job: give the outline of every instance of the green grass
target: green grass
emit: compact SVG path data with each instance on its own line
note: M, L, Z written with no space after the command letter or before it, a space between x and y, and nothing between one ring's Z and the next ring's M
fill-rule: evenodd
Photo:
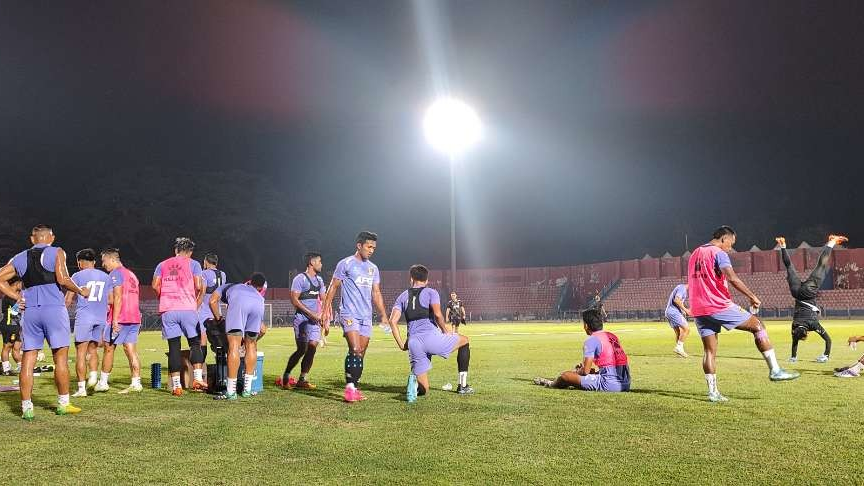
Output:
M214 402L209 395L188 394L178 399L152 388L132 397L115 394L129 382L124 356L118 352L111 392L73 401L85 410L76 417L55 417L50 409L56 400L51 374L37 378L35 422L21 421L17 393L0 393L0 422L4 439L3 454L14 467L2 467L4 484L37 483L331 484L351 482L383 484L472 484L681 483L808 483L837 484L857 482L862 447L860 399L864 382L830 377L830 369L858 358L844 343L849 334L864 334L864 322L830 321L825 324L836 343L831 362L817 365L812 359L822 351L818 335L800 346L798 363L789 367L803 372L797 382L771 383L765 364L746 332L722 333L718 363L719 388L732 400L724 405L706 402L698 339L692 334L686 346L695 356L687 361L672 355L673 335L665 323L610 324L630 356L634 391L627 394L607 394L543 389L529 383L535 375L551 376L581 360L582 329L575 324L488 324L467 326L463 331L472 338L471 382L478 394L465 398L439 389L446 382L455 382L455 360L433 359L432 393L411 406L404 401L404 385L408 371L407 356L396 349L390 336L376 329L360 384L369 400L351 405L341 402L344 341L331 334L331 345L319 352L311 377L320 390L308 393L277 390L271 385L294 346L290 329L274 329L264 340L266 389L259 397L233 402ZM157 332L143 333L140 345L145 385L149 383L149 363L164 360L165 345ZM788 323L770 323L769 330L783 362L789 355Z

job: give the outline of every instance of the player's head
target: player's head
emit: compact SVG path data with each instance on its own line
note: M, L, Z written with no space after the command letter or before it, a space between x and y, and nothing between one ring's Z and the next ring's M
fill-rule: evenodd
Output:
M266 291L267 287L267 283L266 278L263 273L255 272L250 276L248 284L257 290L263 295Z
M55 241L55 236L51 227L47 225L43 224L39 224L32 228L30 237L32 244L51 244Z
M363 231L357 235L356 244L357 251L363 260L368 260L374 253L376 249L378 236L375 232Z
M21 278L16 275L9 280L8 279L8 283L14 290L19 291L20 291L23 286L23 282L22 282Z
M412 285L417 284L424 284L428 282L428 278L429 272L428 268L423 265L417 264L412 266L411 265L409 272Z
M174 249L176 255L185 256L191 256L194 250L195 246L194 241L187 237L177 237L175 240Z
M457 298L457 293L455 291L451 291L450 294L451 301L452 300L456 300Z
M115 248L107 248L102 250L101 255L101 260L103 268L109 271L113 270L121 265L120 260L120 254L119 249Z
M211 252L206 253L203 260L205 268L216 268L218 265L218 261L219 259L216 253L211 251Z
M304 260L306 271L310 270L310 269L316 273L320 273L323 267L322 258L320 253L314 252L307 252L304 256Z
M603 320L602 315L599 310L591 309L592 310L587 310L582 313L582 318L585 331L588 335L603 329Z
M730 226L722 225L713 232L712 238L722 250L727 252L732 250L736 240L736 233Z
M801 340L806 340L808 335L808 331L806 327L802 326L797 326L792 329L792 335L794 339Z
M96 251L90 248L86 248L81 250L76 253L76 258L78 267L82 269L87 268L91 268L95 267L96 257Z

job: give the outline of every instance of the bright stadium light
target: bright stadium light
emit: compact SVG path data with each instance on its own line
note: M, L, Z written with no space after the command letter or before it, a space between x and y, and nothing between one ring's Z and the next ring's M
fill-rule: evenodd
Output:
M424 134L429 144L436 150L448 156L450 163L450 191L451 255L450 292L456 291L456 246L455 203L455 167L457 157L479 141L482 134L480 119L474 109L465 103L455 98L445 97L434 101L427 110L423 122Z
M451 159L473 146L480 140L482 133L480 120L475 110L465 103L455 98L445 97L437 100L430 105L426 112L423 123L424 133L427 140L434 149L448 155Z

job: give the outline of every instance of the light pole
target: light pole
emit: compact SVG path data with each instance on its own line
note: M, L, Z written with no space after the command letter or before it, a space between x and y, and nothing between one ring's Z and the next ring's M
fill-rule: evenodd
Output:
M456 289L456 228L455 217L456 213L455 192L455 167L459 156L479 141L482 133L480 120L474 109L465 103L455 98L445 97L434 101L427 110L423 122L424 134L429 144L435 149L448 157L450 168L450 237L451 263L450 292Z

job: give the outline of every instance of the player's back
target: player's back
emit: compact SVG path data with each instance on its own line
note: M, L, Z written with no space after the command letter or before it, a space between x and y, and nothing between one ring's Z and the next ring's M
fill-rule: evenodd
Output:
M84 287L88 288L90 292L88 297L78 296L76 310L76 320L83 319L90 319L100 321L106 320L108 305L108 295L111 287L109 276L104 272L94 268L79 271L72 276L72 280L80 287Z
M685 284L678 284L672 291L667 301L667 310L678 310L678 308L674 302L676 298L680 299L682 303L688 299L687 290Z
M240 305L245 306L263 306L265 299L254 287L244 284L229 284L224 286L220 293L222 294L222 300L230 306L236 306Z
M731 296L728 289L725 275L721 269L726 266L731 266L728 255L716 245L706 244L695 249L688 260L688 288L691 310L694 316L705 316L726 310L732 303Z

